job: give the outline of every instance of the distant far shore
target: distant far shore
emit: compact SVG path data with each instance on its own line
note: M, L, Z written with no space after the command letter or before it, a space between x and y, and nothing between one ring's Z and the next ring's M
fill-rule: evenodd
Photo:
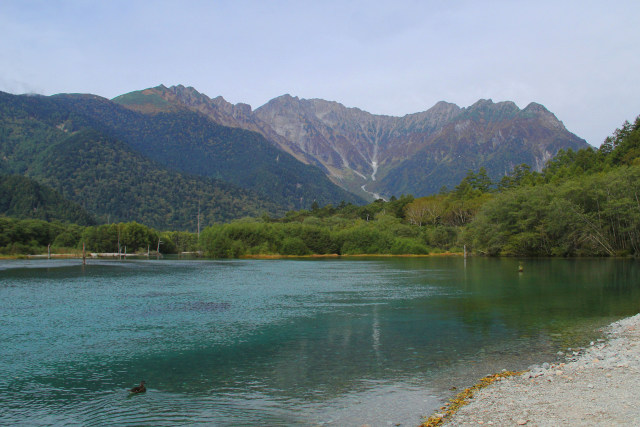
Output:
M241 256L240 259L288 259L311 258L373 258L377 257L394 258L401 257L408 258L412 257L413 258L438 257L443 256L463 256L463 252L443 252L441 253L419 254L350 254L346 255L334 254L322 254L300 255L291 255L269 254L247 255Z
M290 255L269 254L244 255L237 259L295 259L306 258L310 259L325 258L373 258L377 257L392 258L414 258L437 257L445 257L449 256L453 257L464 256L463 252L447 252L424 254L351 254L347 255L333 254ZM82 253L45 254L32 254L0 255L0 259L82 259ZM159 255L155 252L145 253L130 253L126 254L110 253L98 253L93 252L85 254L87 259L129 258L137 258L156 257ZM229 259L227 258L209 258L198 252L182 252L178 254L168 254L173 256L196 256L208 259ZM167 254L160 254L161 257Z
M4 255L0 255L0 259L82 259L82 253L56 253L48 254L26 254ZM156 252L144 253L129 253L125 254L111 253L98 253L93 252L85 254L87 259L110 258L136 258L157 257L158 255ZM174 255L189 255L196 254L193 252L186 252L178 254L171 254ZM163 256L163 254L159 255Z

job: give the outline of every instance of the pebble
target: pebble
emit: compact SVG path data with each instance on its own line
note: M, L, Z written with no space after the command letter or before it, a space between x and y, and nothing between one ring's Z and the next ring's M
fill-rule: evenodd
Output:
M520 420L517 420L517 424L520 425L525 425L527 424L527 420L522 419L518 419Z

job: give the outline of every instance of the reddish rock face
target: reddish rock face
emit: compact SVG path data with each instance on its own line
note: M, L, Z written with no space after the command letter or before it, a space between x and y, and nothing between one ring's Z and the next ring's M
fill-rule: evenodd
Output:
M411 194L421 196L437 192L444 185L451 188L459 183L468 171L484 167L492 179L497 179L524 162L537 171L560 149L577 149L589 147L585 141L568 131L558 119L542 105L533 102L522 110L510 101L495 103L491 100L481 100L466 108L442 101L426 111L399 117L376 115L334 102L317 99L301 99L287 95L276 98L254 111L246 104L232 104L219 97L212 99L190 87L176 86L169 88L160 86L140 92L148 96L155 96L166 103L155 102L156 108L186 108L201 112L219 124L258 132L274 144L303 162L320 166L334 182L346 189L362 196ZM149 106L131 104L131 108L149 110Z
M351 189L365 185L367 190L388 196L409 193L419 196L436 192L444 185L452 187L458 184L468 171L485 167L492 178L497 179L517 165L526 163L538 171L560 149L580 149L588 146L585 141L566 130L563 124L542 105L533 103L521 110L512 102L495 102L482 99L466 109L441 101L426 111L401 117L374 115L355 108L348 108L338 103L315 99L305 100L286 95L275 99L256 110L254 114L270 126L280 135L325 166L343 187Z

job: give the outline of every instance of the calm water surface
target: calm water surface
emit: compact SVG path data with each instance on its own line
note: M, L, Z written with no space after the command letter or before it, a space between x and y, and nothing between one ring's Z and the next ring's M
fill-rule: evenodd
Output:
M640 310L640 271L637 261L609 260L525 260L525 273L517 273L517 259L407 258L359 260L175 261L91 261L84 267L77 261L0 261L0 424L157 425L203 424L218 425L245 425L258 422L268 425L416 425L453 393L449 388L469 385L481 376L504 369L522 369L535 362L554 361L557 352L598 337L596 328ZM127 390L143 379L147 381L148 393L129 397Z

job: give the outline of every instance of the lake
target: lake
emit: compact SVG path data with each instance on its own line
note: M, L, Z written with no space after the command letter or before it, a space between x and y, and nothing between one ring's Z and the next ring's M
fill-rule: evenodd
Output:
M640 271L638 261L603 259L547 259L523 260L524 273L518 273L519 260L505 259L428 257L424 258L389 258L213 261L193 260L90 261L84 267L79 260L0 260L0 424L44 425L178 425L185 424L236 425L312 425L359 426L416 425L462 387L475 383L479 377L505 369L521 370L533 363L558 360L557 352L585 345L599 336L596 329L640 310ZM127 390L145 379L148 392L130 396Z

